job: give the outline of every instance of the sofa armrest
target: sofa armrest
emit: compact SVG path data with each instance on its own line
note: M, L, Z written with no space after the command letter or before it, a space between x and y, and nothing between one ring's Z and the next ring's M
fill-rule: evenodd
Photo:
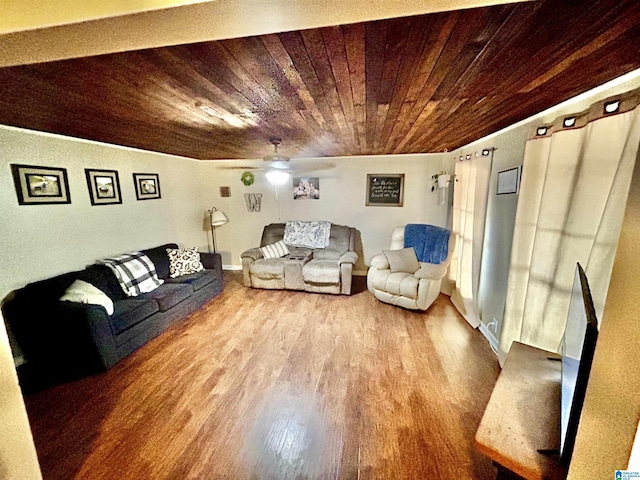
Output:
M390 265L386 256L382 254L378 254L371 259L371 267L375 268L379 270L383 270L390 269Z
M348 263L355 264L358 258L358 254L353 251L347 251L339 258L338 262L339 264Z
M116 344L109 316L103 306L70 302L60 302L60 325L65 325L65 336L73 337L73 355L78 363L86 363L92 365L91 370L105 370L116 364L119 358L116 352Z
M256 247L257 248L252 248L245 251L241 254L241 258L246 258L250 259L254 261L259 259L263 257L262 253L260 249Z
M221 271L222 267L221 254L217 253L200 253L201 262L206 269L216 270L217 271Z
M439 280L443 278L446 274L448 266L444 264L439 264L421 263L421 268L414 273L414 276L418 278L423 279Z

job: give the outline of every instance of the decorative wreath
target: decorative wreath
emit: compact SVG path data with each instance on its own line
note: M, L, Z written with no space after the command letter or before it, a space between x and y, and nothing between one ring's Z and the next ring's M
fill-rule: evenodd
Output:
M249 186L253 184L255 180L255 175L249 171L245 171L241 176L241 181L245 186Z

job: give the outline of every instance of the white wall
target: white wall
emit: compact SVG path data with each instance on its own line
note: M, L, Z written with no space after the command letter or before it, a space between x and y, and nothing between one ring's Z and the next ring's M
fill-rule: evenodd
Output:
M263 227L269 223L291 220L325 220L354 227L361 233L362 247L357 268L363 274L371 258L389 245L391 231L396 226L408 223L429 223L447 227L451 206L450 198L444 205L439 205L437 193L431 192L432 176L443 169L443 156L439 154L349 157L327 159L309 159L316 162L330 162L335 167L308 174L320 178L320 200L293 200L292 181L280 188L278 202L275 196L275 189L266 182L263 171L255 171L256 181L251 187L245 187L240 180L243 169L231 170L223 168L242 165L264 167L263 161L241 161L209 162L206 170L207 198L210 203L225 212L231 222L216 230L217 245L226 266L239 268L241 264L240 254L245 250L259 245ZM403 207L365 206L367 174L391 174L404 173L405 177ZM247 212L244 200L244 193L263 193L261 213ZM231 186L231 198L220 198L218 186ZM450 170L453 162L444 166Z
M194 188L194 180L199 178L201 166L198 162L170 156L115 147L57 136L0 126L0 223L2 230L0 241L0 262L2 269L0 280L0 299L5 297L10 291L32 281L45 278L74 269L81 269L101 257L125 251L152 247L167 242L207 247L207 233L203 228L203 205L201 187ZM62 167L67 169L72 204L19 206L9 163ZM92 206L90 202L84 168L116 169L119 174L123 203L118 205ZM137 201L132 177L134 173L159 173L162 199Z

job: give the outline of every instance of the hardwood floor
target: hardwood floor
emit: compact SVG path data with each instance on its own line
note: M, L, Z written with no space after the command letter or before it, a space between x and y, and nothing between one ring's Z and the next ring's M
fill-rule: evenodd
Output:
M25 397L44 479L471 479L494 479L495 467L473 447L474 435L499 373L498 361L481 334L468 326L443 294L427 313L411 312L376 301L359 283L361 291L349 297L244 288L239 274L227 273L224 293L105 373Z

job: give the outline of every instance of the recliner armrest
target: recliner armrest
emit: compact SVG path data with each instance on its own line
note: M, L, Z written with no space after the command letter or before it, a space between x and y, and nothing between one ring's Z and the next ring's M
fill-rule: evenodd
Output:
M358 258L358 255L353 251L347 251L339 258L338 262L339 264L348 263L355 264Z
M378 254L371 259L371 267L373 267L379 270L383 270L390 269L390 265L388 261L388 260L384 254Z
M262 253L260 249L256 247L257 248L252 248L245 251L241 254L241 258L246 258L250 259L254 261L264 257L263 256Z
M414 273L414 276L418 278L425 279L439 280L443 278L446 274L448 266L445 264L439 264L421 263L421 268Z

